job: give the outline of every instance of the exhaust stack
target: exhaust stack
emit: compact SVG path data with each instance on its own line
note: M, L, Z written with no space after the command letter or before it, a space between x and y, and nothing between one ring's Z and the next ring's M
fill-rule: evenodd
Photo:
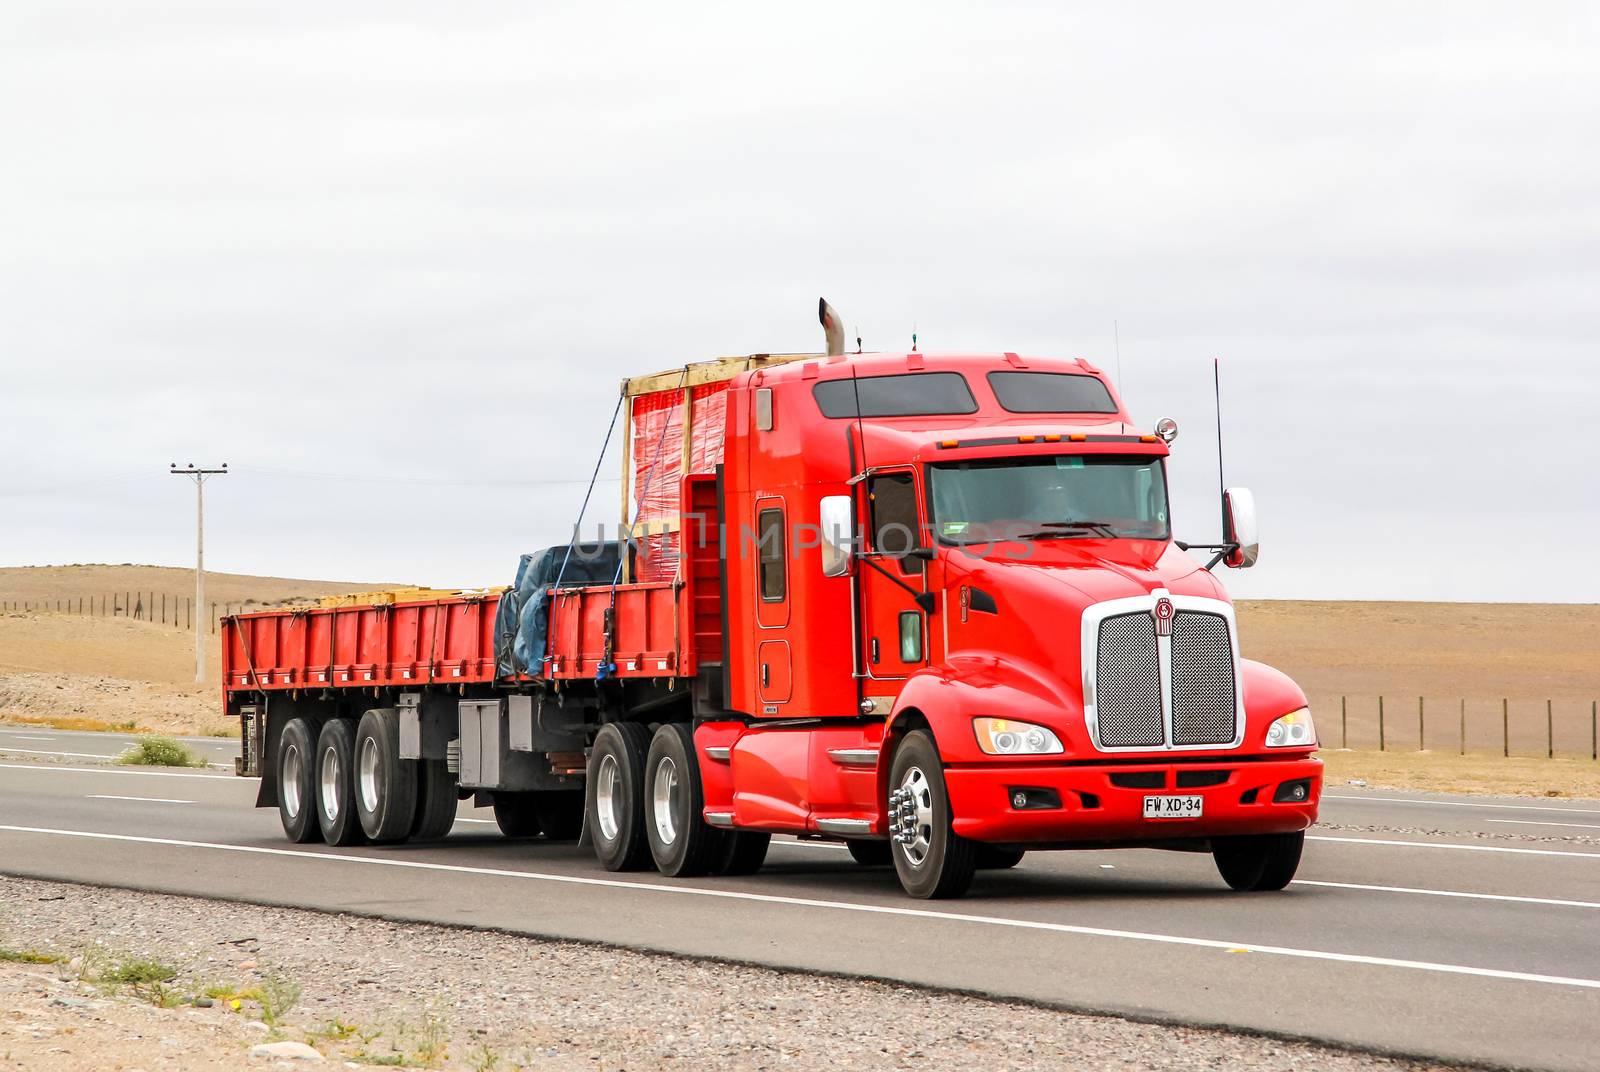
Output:
M819 298L819 320L825 331L826 351L827 356L842 356L844 352L844 330L841 318L835 309L823 298Z

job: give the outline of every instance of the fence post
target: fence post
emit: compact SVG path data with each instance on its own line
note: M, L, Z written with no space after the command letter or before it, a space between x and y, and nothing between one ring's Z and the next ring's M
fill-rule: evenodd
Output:
M1553 758L1553 701L1547 698L1547 758Z
M1418 703L1419 733L1419 751L1425 751L1424 697L1418 696Z
M1460 743L1459 754L1464 756L1465 752L1465 734L1466 730L1465 707L1465 700L1463 696L1460 702Z
M1380 752L1384 751L1386 747L1385 720L1384 698L1380 695L1378 699L1378 713L1380 748Z
M216 631L216 622L217 604L213 601L210 605L210 616L209 631L214 635Z
M1345 696L1341 696L1341 748L1348 750L1347 698Z
M1592 701L1591 706L1591 760L1600 760L1600 733L1596 733L1600 726L1600 722L1597 722L1597 712L1600 712L1600 701Z
M1503 697L1502 704L1503 726L1503 757L1509 757L1509 730L1508 699Z

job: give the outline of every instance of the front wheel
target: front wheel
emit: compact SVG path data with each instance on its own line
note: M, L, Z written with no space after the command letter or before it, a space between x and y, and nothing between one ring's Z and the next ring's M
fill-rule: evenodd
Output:
M1213 838L1213 856L1220 874L1232 889L1240 891L1275 891L1284 889L1294 878L1302 854L1305 832Z
M976 868L976 843L956 835L951 828L951 810L941 762L934 739L927 730L917 730L907 734L893 756L887 812L894 866L904 890L913 897L928 899L961 897L969 890Z

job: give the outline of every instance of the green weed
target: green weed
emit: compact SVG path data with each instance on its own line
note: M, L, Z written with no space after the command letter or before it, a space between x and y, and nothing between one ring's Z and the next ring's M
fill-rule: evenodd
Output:
M173 739L156 735L144 737L116 758L118 764L175 767L203 767L206 763L185 745Z

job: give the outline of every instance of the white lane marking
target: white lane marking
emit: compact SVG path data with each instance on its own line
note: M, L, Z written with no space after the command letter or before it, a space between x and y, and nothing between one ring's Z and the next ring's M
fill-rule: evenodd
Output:
M19 740L39 741L50 742L55 738L43 736L34 736L8 733L4 735Z
M1292 884L1298 886L1310 886L1376 892L1425 895L1458 898L1475 899L1565 907L1600 909L1600 902L1592 902L1547 898L1401 887L1296 879Z
M193 778L236 781L254 781L254 778L243 778L232 775L223 775L141 770L124 767L105 766L90 768L83 768L32 763L26 764L12 764L0 763L0 769L11 769L41 772L56 772L129 775L180 778Z
M1411 848L1444 849L1467 851L1508 853L1514 854L1600 859L1600 851L1594 853L1513 847L1406 841L1398 840L1340 837L1325 835L1308 835L1306 840L1340 843L1385 846L1401 846Z
M1093 937L1101 937L1236 952L1242 950L1267 955L1394 968L1600 990L1600 980L1289 947L961 913L695 887L459 865L450 865L401 859L204 842L77 830L0 825L0 831L201 849L548 882L571 885L679 895L1002 927Z
M97 799L162 803L175 804L192 804L196 802L192 800L166 798L153 798L99 794L88 794L85 799Z
M88 753L18 748L11 748L0 744L0 752L10 753L85 758L112 759L121 753Z
M455 821L461 823L485 824L490 825L497 825L497 820L492 820L478 819L472 818L458 817Z
M1592 824L1568 823L1555 822L1499 819L1485 819L1486 822L1495 823L1544 826L1549 827L1563 827L1598 830L1600 825Z
M1452 801L1328 794L1324 793L1321 799L1330 799L1460 807L1511 810L1527 810L1573 814L1600 815L1600 810L1541 806Z

